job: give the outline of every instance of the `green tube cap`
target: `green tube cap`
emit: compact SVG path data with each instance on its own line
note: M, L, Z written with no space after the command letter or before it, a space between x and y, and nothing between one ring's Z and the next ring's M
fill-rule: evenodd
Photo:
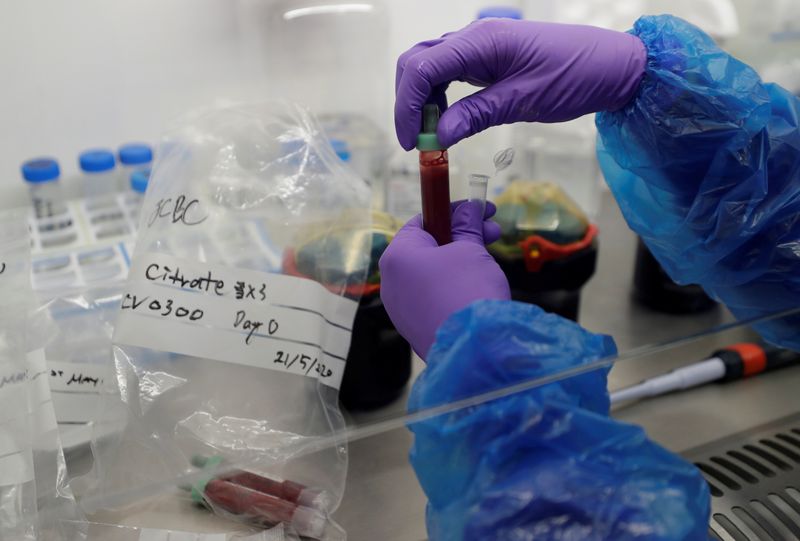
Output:
M417 137L417 144L416 148L421 151L445 150L440 144L436 133L440 114L439 107L435 104L426 104L423 109L423 123L422 130Z
M223 461L221 456L206 457L199 455L192 456L191 462L194 466L203 469L208 469L213 470ZM184 490L188 488L191 492L192 500L196 503L204 503L204 494L206 486L211 479L211 477L205 477L189 487L182 487Z

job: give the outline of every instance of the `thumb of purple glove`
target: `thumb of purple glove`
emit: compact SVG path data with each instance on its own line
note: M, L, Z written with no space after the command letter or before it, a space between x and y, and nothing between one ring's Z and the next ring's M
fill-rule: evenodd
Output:
M443 112L437 131L439 140L445 148L491 126L519 122L560 122L598 111L609 111L621 108L633 97L644 74L647 52L641 40L633 35L594 27L501 19L483 19L437 39L420 43L401 55L397 62L396 83L395 125L399 142L407 150L413 149L421 124L421 112L425 102L437 103ZM445 90L454 79L485 88L457 102L447 109Z
M379 262L381 275L381 299L396 328L423 360L434 341L437 329L453 313L480 299L510 300L510 289L505 275L484 246L498 239L500 235L499 225L488 220L496 210L492 203L487 204L485 215L481 215L480 205L473 202L462 202L451 205L453 242L439 247L433 237L423 229L420 215L414 217L400 230L384 253Z

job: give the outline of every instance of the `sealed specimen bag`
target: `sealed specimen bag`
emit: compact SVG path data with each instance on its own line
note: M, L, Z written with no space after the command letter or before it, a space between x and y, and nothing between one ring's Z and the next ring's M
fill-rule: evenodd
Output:
M18 211L0 213L0 294L3 298L0 308L0 531L5 539L36 540L38 533L38 516L33 464L34 421L32 417L33 396L32 389L32 374L28 363L26 334L27 314L31 298L30 275L30 244L25 213Z
M117 390L127 412L122 432L97 444L94 483L85 500L95 512L132 499L126 495L161 498L165 505L191 500L220 515L259 528L279 526L303 536L322 539L337 533L327 518L341 500L347 465L346 447L339 445L312 453L304 452L320 438L344 427L337 400L358 299L369 269L371 245L365 235L343 243L338 232L370 219L368 186L341 162L316 124L304 110L284 102L219 107L196 112L167 134L158 156L144 203L137 242L113 337ZM299 248L314 246L314 269L297 273ZM178 477L194 474L191 483L176 483Z

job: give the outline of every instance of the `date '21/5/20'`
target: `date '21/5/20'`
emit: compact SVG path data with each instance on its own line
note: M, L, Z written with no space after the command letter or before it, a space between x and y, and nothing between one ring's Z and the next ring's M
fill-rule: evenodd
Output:
M282 351L278 351L276 357L273 361L274 364L283 364L288 371L296 362L305 375L309 375L313 370L322 378L329 378L334 372L323 363L319 362L318 358L315 358L305 354Z

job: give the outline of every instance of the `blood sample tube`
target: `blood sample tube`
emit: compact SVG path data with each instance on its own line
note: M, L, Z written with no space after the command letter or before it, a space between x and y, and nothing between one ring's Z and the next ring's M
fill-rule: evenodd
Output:
M213 509L222 510L248 522L271 526L281 523L292 526L299 535L317 539L321 538L325 530L326 520L324 515L317 510L301 506L274 496L244 487L228 480L218 478L209 480L202 488L202 496L197 495L199 491L195 488L192 493L194 497Z
M227 471L218 477L236 484L259 492L277 497L300 506L313 508L324 512L328 510L332 502L327 492L311 488L289 480L279 481L244 470L225 470ZM220 456L208 457L197 455L191 458L192 464L198 468L215 467L222 462Z
M432 235L440 246L451 242L451 225L449 183L449 166L447 150L440 145L436 133L439 117L439 110L436 104L425 104L423 111L423 125L422 130L417 139L417 148L419 152L420 180L421 184L423 228Z

